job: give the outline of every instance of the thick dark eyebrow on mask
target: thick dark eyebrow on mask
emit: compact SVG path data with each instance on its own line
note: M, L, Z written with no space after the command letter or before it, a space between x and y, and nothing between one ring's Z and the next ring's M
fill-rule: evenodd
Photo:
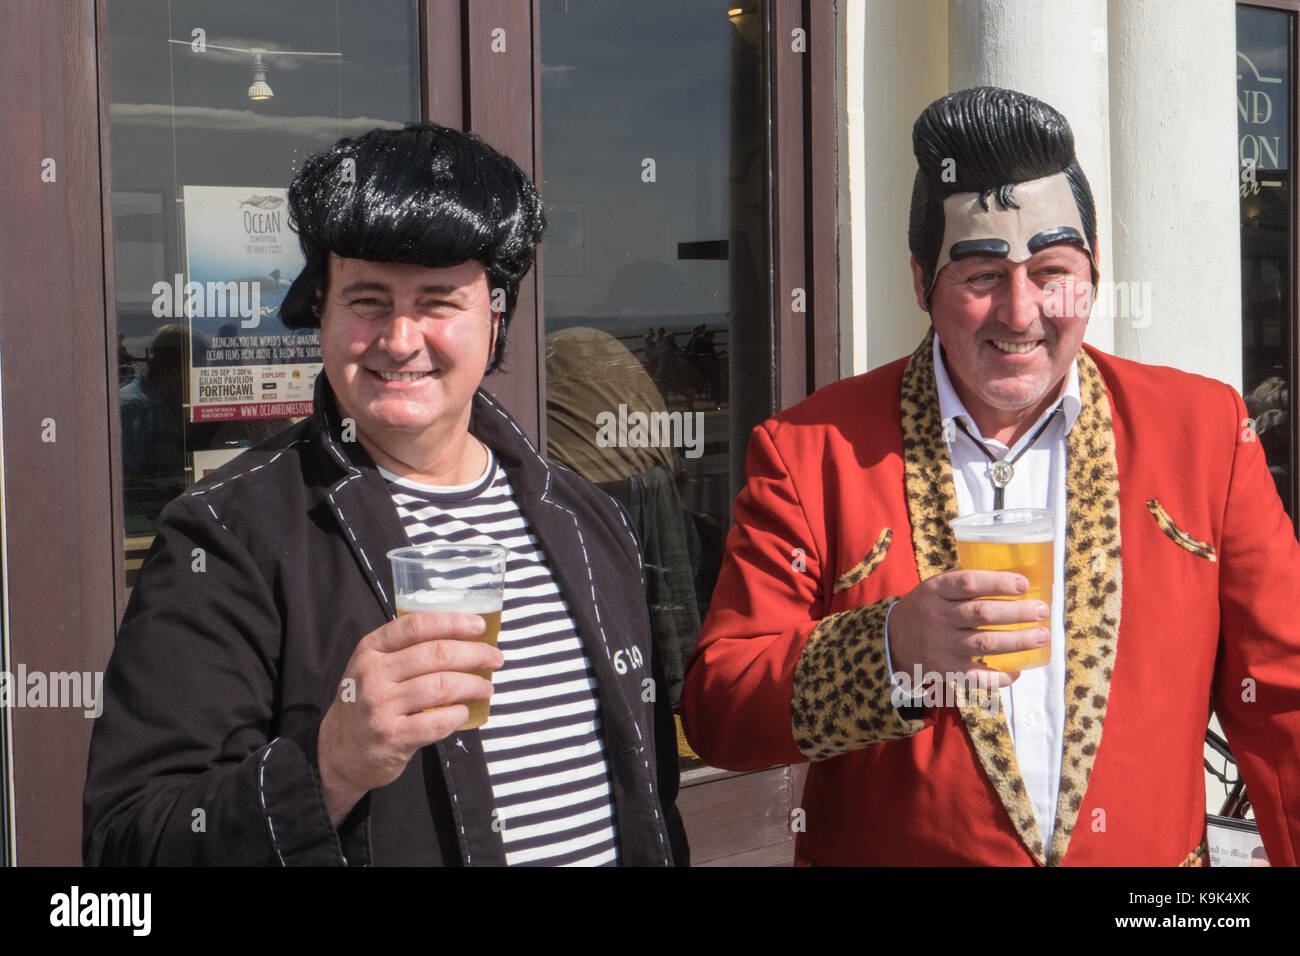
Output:
M1083 237L1074 228L1067 226L1061 226L1041 231L1027 241L1027 248L1031 255L1051 246L1061 244L1071 244L1086 247Z
M1004 240L996 238L983 238L958 241L951 246L949 253L950 260L955 261L967 258L978 257L1005 258L1009 256L1010 250L1010 244Z

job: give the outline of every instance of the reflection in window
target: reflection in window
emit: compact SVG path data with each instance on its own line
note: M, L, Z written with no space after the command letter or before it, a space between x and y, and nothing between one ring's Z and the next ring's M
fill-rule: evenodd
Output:
M543 0L541 7L541 183L549 224L542 260L546 324L547 440L549 457L596 482L626 505L643 548L652 620L674 704L716 580L733 498L743 482L743 452L751 428L773 412L771 301L767 263L768 180L762 46L764 7L758 2Z
M273 4L248 0L155 0L108 4L113 229L128 586L153 533L160 508L203 474L282 429L309 407L311 384L320 359L316 333L291 333L278 323L278 304L302 263L295 236L288 228L284 191L302 159L340 137L419 119L417 9L414 0L282 0Z
M1297 515L1295 496L1294 311L1295 284L1291 266L1295 215L1289 165L1292 42L1290 13L1238 5L1237 10L1237 101L1241 210L1243 350L1243 390L1253 429L1263 448L1281 499L1294 520Z

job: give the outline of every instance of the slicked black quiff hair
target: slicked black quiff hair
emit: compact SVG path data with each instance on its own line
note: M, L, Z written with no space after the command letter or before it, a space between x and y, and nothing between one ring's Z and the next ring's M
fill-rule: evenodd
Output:
M943 202L950 194L978 191L986 209L991 195L1002 208L1016 208L1013 185L1063 172L1069 183L1090 250L1096 250L1096 211L1089 184L1077 162L1072 131L1065 117L1053 107L1027 94L996 87L978 87L948 94L926 107L913 126L913 150L918 163L910 209L908 247L922 268L925 289L931 289L945 229Z
M441 269L475 259L485 267L490 288L504 290L505 304L488 373L500 367L520 282L532 264L546 225L542 205L534 185L516 164L475 135L426 122L397 129L376 129L360 137L343 139L307 159L289 187L289 224L297 233L307 263L289 289L280 309L281 321L290 328L319 327L316 299L327 291L329 254L378 262L408 263Z

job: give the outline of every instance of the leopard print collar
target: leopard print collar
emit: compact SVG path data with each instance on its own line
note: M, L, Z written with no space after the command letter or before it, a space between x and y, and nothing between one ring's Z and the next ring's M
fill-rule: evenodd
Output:
M1026 847L1041 864L1058 865L1065 857L1101 739L1118 634L1122 588L1119 522L1119 485L1110 407L1100 372L1085 351L1079 350L1078 367L1082 408L1067 438L1067 496L1069 511L1065 557L1066 711L1057 814L1049 845L1045 848L1019 767L1005 715L978 692L954 685L962 719L979 760ZM933 329L910 358L902 379L901 400L906 497L919 576L923 580L957 565L955 545L948 521L958 516L948 447L943 440L933 363Z

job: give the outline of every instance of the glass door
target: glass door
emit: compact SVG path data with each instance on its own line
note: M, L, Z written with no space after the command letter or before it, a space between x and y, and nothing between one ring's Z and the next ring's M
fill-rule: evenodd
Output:
M151 543L158 514L166 503L202 476L310 411L312 383L319 366L318 333L286 330L278 321L277 307L302 264L296 237L287 225L286 188L303 158L343 136L420 119L419 17L416 0L285 0L272 4L250 0L154 0L109 4L112 199L127 588Z
M743 483L743 454L751 428L775 411L769 235L770 183L764 41L766 3L680 0L649 4L620 0L543 0L540 6L540 67L541 191L549 223L542 259L547 453L550 458L598 484L626 506L643 547L654 630L674 705L719 571L732 500ZM681 738L679 748L688 763L694 756Z

